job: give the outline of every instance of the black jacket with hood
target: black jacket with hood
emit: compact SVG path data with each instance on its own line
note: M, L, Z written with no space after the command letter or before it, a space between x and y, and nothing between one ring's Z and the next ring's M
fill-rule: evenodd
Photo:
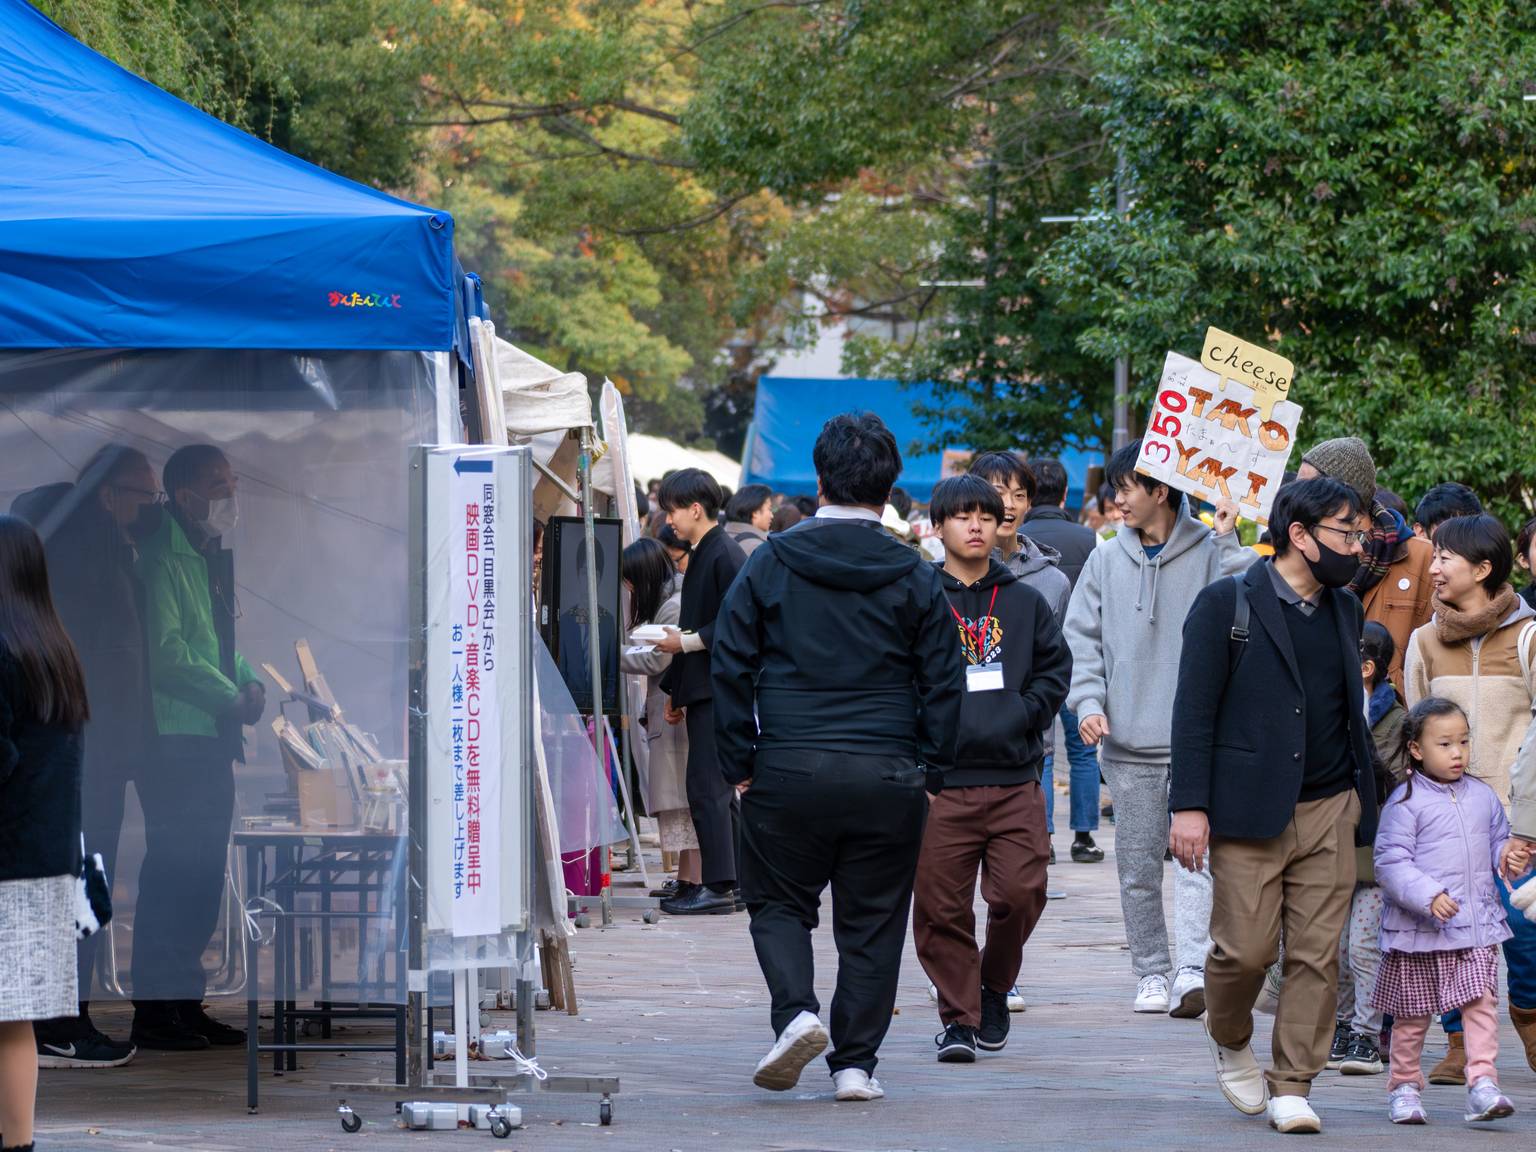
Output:
M753 776L756 749L788 749L907 757L928 767L929 791L937 791L954 761L964 683L963 663L950 612L937 572L916 552L886 535L875 522L811 519L772 537L752 555L728 594L715 625L711 654L718 758L724 777L736 784Z
M945 787L1017 785L1040 779L1045 750L1042 733L1049 729L1067 694L1071 675L1071 653L1044 595L1015 577L1007 567L994 559L986 576L969 587L935 564L952 610L951 624L967 665L1002 664L1003 689L964 693L960 719L960 736L954 767L944 776Z

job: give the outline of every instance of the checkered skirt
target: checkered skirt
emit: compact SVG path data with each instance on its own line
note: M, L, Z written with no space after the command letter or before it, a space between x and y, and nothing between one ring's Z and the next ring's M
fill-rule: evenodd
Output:
M77 878L66 875L48 878L0 881L0 1022L42 1020L74 1015L78 1011L75 924Z
M1383 957L1376 982L1373 1004L1376 1009L1397 1017L1421 1017L1435 1015L1459 1008L1497 990L1498 950L1495 945L1457 950L1422 953L1389 952Z

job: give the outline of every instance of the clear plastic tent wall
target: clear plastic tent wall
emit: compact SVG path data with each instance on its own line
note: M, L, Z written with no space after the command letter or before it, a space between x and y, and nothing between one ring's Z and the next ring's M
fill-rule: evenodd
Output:
M93 717L86 734L84 806L87 849L107 857L116 911L112 927L82 952L91 996L179 1000L245 993L256 963L264 996L280 961L288 994L307 1000L402 1004L408 663L408 460L412 446L436 439L434 367L445 358L413 352L143 351L0 351L0 510L26 516L45 534L55 599L84 662ZM208 445L174 513L154 511L168 457L191 445Z

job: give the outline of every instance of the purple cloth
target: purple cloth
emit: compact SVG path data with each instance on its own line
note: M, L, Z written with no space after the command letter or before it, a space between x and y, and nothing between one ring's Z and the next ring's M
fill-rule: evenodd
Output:
M1495 876L1499 853L1509 836L1509 826L1497 794L1484 782L1467 776L1448 786L1415 771L1409 781L1395 790L1382 812L1374 850L1375 875L1387 898L1382 920L1381 943L1382 952L1447 952L1495 945L1511 937ZM1444 924L1430 914L1430 905L1443 891L1459 904L1458 913Z

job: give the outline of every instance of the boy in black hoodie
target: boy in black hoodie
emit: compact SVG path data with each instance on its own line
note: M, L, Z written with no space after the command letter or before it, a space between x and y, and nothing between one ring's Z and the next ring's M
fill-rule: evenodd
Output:
M1024 947L1046 904L1046 870L1050 846L1040 781L1044 755L1042 735L1066 698L1071 676L1071 654L1045 598L990 556L1004 509L991 483L971 475L944 480L935 488L929 512L947 553L940 572L967 671L955 765L945 776L943 790L932 799L917 872L913 916L917 956L937 989L943 1032L936 1039L939 1062L973 1063L977 1048L996 1052L1005 1046L1010 1024L1006 995L1018 977ZM985 948L977 951L973 901L978 866L989 913Z

